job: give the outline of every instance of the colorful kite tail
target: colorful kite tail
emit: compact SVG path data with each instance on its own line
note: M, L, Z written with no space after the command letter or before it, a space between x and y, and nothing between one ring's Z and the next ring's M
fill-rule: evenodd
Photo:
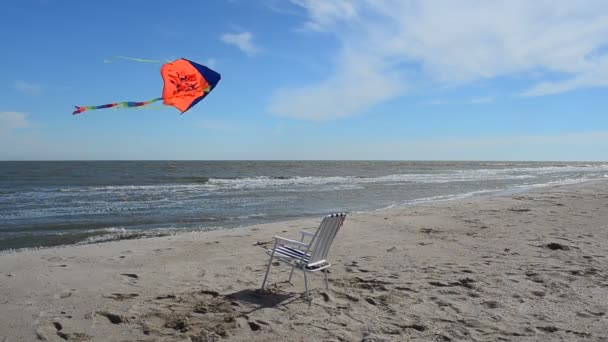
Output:
M162 96L161 98L156 98L148 101L140 102L121 102L102 105L96 106L75 106L76 110L73 113L73 115L80 114L84 112L89 110L93 110L109 108L117 107L118 108L123 108L136 107L145 106L153 103L159 101L163 100Z

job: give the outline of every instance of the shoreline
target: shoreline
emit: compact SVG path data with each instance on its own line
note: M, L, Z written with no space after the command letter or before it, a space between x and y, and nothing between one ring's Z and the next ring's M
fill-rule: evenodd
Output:
M164 228L160 228L149 230L133 231L128 228L103 228L117 230L124 229L129 234L133 234L123 238L119 237L115 238L116 235L97 235L76 243L51 246L29 247L14 249L8 249L0 250L0 255L9 254L48 249L58 249L73 246L86 246L109 243L126 240L159 238L184 234L199 233L206 233L212 231L221 231L245 228L253 226L272 224L285 224L292 221L298 221L311 219L315 219L318 215L307 215L286 220L271 221L254 224L246 224L233 227L217 226L207 227L203 229L197 228L184 228L180 229ZM508 189L475 191L468 193L453 195L438 196L411 200L398 204L393 204L386 207L374 208L353 211L348 213L363 214L377 212L385 210L411 208L415 206L477 198L489 198L513 195L513 194L530 192L535 190L558 186L566 186L586 183L591 182L604 181L605 177L595 179L569 179L564 181L514 186ZM101 239L101 241L86 242L90 239Z
M5 318L0 324L0 339L7 341L31 340L66 341L140 340L145 341L267 340L424 341L495 340L499 338L518 341L607 339L608 311L608 223L608 180L593 180L566 185L555 185L507 195L475 197L349 214L331 250L330 290L325 290L320 275L311 276L312 307L302 301L303 281L301 274L294 275L293 284L285 283L290 269L284 266L271 268L269 293L258 293L268 258L263 249L275 235L298 239L300 229L315 230L321 217L269 223L230 229L176 234L170 236L28 250L0 254L0 311Z

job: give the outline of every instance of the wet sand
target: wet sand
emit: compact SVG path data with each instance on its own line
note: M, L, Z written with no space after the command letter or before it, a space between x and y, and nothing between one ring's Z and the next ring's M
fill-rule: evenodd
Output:
M608 341L608 180L549 187L501 197L467 199L349 215L331 250L330 289L326 291L321 273L309 277L313 303L309 306L302 296L304 287L302 272L296 272L291 284L286 282L290 269L283 265L271 267L269 291L259 292L268 258L263 251L275 235L298 239L300 229L315 230L322 218L268 224L223 231L183 234L174 236L22 252L0 255L0 341L404 341Z

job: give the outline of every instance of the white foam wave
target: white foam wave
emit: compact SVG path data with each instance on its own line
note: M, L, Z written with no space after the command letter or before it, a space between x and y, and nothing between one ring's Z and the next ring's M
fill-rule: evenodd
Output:
M480 195L491 195L495 194L508 193L511 191L523 191L531 189L553 186L576 184L594 180L594 178L581 178L579 179L566 179L555 181L550 181L542 183L536 183L512 186L501 189L490 189L467 192L458 194L442 195L420 198L406 201L400 204L392 204L375 210L381 211L393 208L421 204L446 201L456 200L469 198ZM363 213L367 210L357 211L359 213ZM608 177L608 175L604 175L604 177Z
M384 183L425 183L430 184L434 183L467 182L498 180L516 180L533 179L541 175L577 172L585 172L604 171L608 170L608 165L593 166L568 165L533 168L514 168L492 169L462 170L453 170L441 173L412 173L394 174L376 177L335 176L329 177L302 176L298 177L276 178L263 176L255 177L247 177L232 179L219 179L211 178L205 186L215 186L215 189L246 189L269 188L300 188L308 186L332 185L343 185L357 187L365 184Z
M173 235L177 233L178 229L168 228L162 228L145 230L131 230L121 227L117 227L113 228L106 228L99 230L90 230L87 232L96 233L104 232L102 234L86 238L76 244L80 245L123 240L150 237L158 237L162 236Z
M344 185L343 189L349 189L361 188L361 184L390 183L405 183L409 182L418 183L443 183L465 181L520 179L534 178L536 176L530 175L497 175L477 173L458 173L446 174L396 174L384 176L367 178L347 176L335 177L296 177L283 179L279 179L262 176L263 177L251 177L235 179L210 179L209 184L216 185L222 189L247 189L270 188L285 188L328 185Z
M254 213L256 214L251 214L241 215L234 217L227 217L227 219L231 221L235 220L239 220L253 218L260 218L267 217L267 215L263 213Z
M139 185L120 185L60 188L55 191L43 190L37 190L30 192L22 192L16 195L21 199L45 199L71 197L76 193L84 193L88 196L123 196L127 194L139 194L154 197L159 197L171 200L195 197L199 198L209 196L218 191L230 191L268 188L283 191L305 191L311 187L318 187L312 191L319 191L321 186L334 186L329 190L341 190L360 189L369 184L408 183L434 184L454 182L468 182L502 180L520 180L531 179L552 174L569 173L597 173L598 178L608 170L608 164L600 165L565 165L541 167L490 168L467 170L447 170L440 173L402 173L373 177L345 176L299 176L282 178L265 176L234 178L211 178L205 183Z
M480 190L478 191L474 191L465 193L449 195L441 195L423 198L412 200L404 203L408 205L419 204L445 201L462 199L469 198L479 195L493 193L497 192L499 190Z

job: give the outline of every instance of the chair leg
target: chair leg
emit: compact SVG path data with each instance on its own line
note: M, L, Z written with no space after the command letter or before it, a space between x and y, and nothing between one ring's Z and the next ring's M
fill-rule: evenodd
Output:
M292 267L291 272L289 277L288 282L291 283L291 280L295 269L295 265L293 266Z
M261 289L264 290L265 286L272 262L276 248L277 242L275 239L275 245L274 243L273 251L270 257L270 259L268 263L267 269L263 282Z
M267 279L270 269L272 262L273 256L271 256L269 261L265 275L261 289L264 290Z
M324 271L323 269L323 271L325 275L325 281L326 289L329 290L328 277L328 273L326 268Z
M305 288L305 293L306 299L309 303L309 305L311 304L310 297L308 289L308 284L306 271L304 269L303 273L304 271Z

